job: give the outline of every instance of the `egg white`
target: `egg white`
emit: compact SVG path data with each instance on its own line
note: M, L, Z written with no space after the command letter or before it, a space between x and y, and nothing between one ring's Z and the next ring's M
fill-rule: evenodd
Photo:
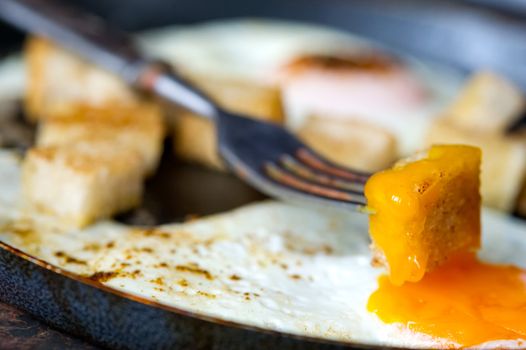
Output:
M167 225L148 230L129 227L109 221L99 223L84 230L70 230L59 226L50 218L24 213L19 202L19 158L7 151L0 151L0 240L67 270L86 276L101 272L117 274L103 283L114 288L187 310L266 328L310 336L371 344L419 347L435 347L455 345L442 340L410 332L398 325L387 325L366 310L367 299L376 287L376 279L383 271L371 267L366 215L307 208L271 201L250 205L234 211L182 224ZM488 210L484 210L484 246L482 257L486 260L511 263L526 268L525 224ZM507 341L506 346L517 345Z

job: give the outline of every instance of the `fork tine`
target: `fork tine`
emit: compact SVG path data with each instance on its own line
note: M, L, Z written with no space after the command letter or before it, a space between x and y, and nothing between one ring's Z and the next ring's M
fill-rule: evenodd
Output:
M313 152L305 148L299 148L296 152L296 157L300 160L306 165L321 172L342 178L353 182L357 182L365 184L370 175L364 172L357 171L349 169L333 164L322 158L318 156Z
M365 205L366 201L364 196L358 192L354 191L351 192L328 187L315 183L309 181L302 178L298 177L284 169L283 169L276 164L270 162L265 164L265 171L271 179L282 185L307 194L346 202L358 205Z
M299 177L303 178L309 181L337 189L353 192L357 194L363 193L364 186L362 182L356 181L344 180L326 173L324 173L305 165L287 153L280 158L280 164L288 171Z
M292 134L281 126L231 114L223 111L218 117L217 128L220 154L232 170L241 178L268 195L286 200L302 203L314 202L324 205L329 205L350 210L364 211L366 207L366 201L362 188L370 174L354 171L340 167L322 158L312 151ZM287 161L282 155L290 155L293 161Z

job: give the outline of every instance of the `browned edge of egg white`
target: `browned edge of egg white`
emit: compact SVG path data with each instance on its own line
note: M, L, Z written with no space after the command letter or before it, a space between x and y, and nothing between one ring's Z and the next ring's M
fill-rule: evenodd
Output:
M156 302L152 300L106 286L96 279L86 277L70 272L24 252L4 242L0 241L0 248L23 259L63 277L74 280L89 286L120 297L149 306L167 311L184 316L229 327L266 334L272 336L289 338L307 342L337 346L345 347L369 349L377 349L400 350L404 348L386 346L381 344L377 345L341 341L295 334L278 331L227 320L212 316L193 312Z

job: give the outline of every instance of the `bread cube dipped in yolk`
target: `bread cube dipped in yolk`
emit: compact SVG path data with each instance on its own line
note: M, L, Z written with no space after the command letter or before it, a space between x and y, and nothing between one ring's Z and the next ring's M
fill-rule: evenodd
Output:
M371 213L370 219L370 233L376 262L388 268L390 281L397 286L407 281L412 282L419 281L425 274L454 256L477 250L480 245L480 213L481 199L479 191L480 182L479 178L481 157L481 151L476 147L457 145L432 146L421 158L416 160L408 159L398 163L391 169L374 174L365 185L365 193Z

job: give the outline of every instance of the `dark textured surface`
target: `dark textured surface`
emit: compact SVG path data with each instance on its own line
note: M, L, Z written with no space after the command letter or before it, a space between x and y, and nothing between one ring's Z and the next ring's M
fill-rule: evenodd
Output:
M55 330L43 323L35 319L27 313L6 304L0 302L0 349L36 350L39 349L64 349L95 350L99 348L82 340Z

